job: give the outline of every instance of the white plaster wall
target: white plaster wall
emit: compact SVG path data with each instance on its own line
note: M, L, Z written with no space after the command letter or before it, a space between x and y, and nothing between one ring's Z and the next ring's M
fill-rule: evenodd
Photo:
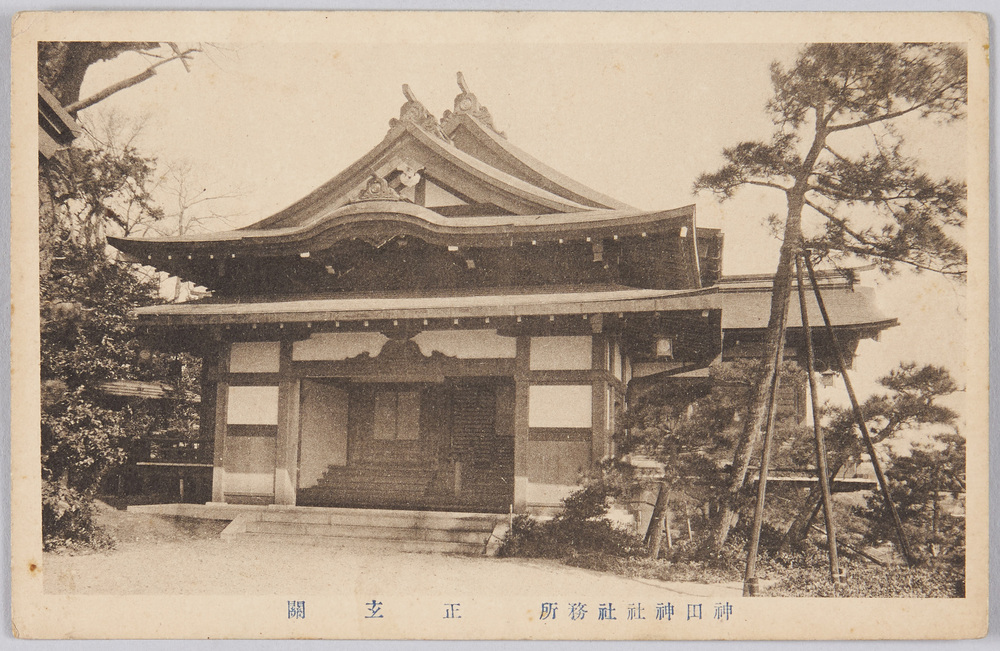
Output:
M591 428L593 415L592 406L593 390L591 385L532 385L529 389L529 427L536 428Z
M527 489L527 502L529 506L555 506L559 507L563 506L563 500L581 487L579 485L571 484L548 484L529 482Z
M225 492L230 493L271 495L274 489L275 438L268 436L239 436L237 437L227 437L225 445Z
M530 344L529 369L534 370L591 370L593 360L592 343L592 336L552 336L550 337L531 337Z
M227 404L227 423L233 425L278 425L278 386L230 386Z

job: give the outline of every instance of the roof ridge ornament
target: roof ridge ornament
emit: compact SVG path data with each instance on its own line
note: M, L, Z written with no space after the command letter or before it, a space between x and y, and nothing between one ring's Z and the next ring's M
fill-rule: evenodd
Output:
M390 187L387 180L379 176L373 172L362 191L349 203L380 200L385 201L399 201L403 199L400 196L394 189Z
M487 108L480 104L475 94L470 91L463 74L460 70L457 74L457 82L462 92L456 96L454 103L454 112L446 110L443 115L441 123L447 129L454 120L461 115L469 115L488 127L500 136L506 138L506 134L498 130L494 124L492 116Z
M450 142L439 124L437 119L414 95L408 84L403 84L402 89L407 101L401 106L399 119L394 118L389 120L390 129L389 134L393 134L395 130L407 123L412 123L447 142Z

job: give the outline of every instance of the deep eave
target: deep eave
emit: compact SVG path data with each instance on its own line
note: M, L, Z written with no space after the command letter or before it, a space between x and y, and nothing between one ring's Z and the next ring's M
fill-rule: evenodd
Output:
M183 237L137 238L108 237L108 241L117 248L141 261L171 255L249 254L258 255L281 255L322 249L344 239L358 238L376 241L399 236L414 236L433 244L452 246L498 247L533 241L556 241L560 239L597 239L632 236L686 228L694 247L695 205L664 211L629 211L609 210L551 214L469 217L445 217L427 208L403 201L365 201L346 205L293 227L262 229L245 229L197 234Z
M262 298L237 301L204 301L143 307L136 312L142 324L167 326L192 326L249 324L316 323L342 321L551 316L721 311L723 331L761 331L766 328L770 302L770 292L725 292L716 287L692 290L658 290L623 288L585 288L575 291L520 293L485 293L387 297L376 294L280 300ZM822 294L835 328L875 332L898 325L898 320L884 316L877 308L871 288L825 288ZM807 304L811 326L815 329L824 325L814 296ZM789 330L801 328L801 316L794 309L789 312Z
M135 310L141 322L163 325L201 325L320 322L398 319L419 319L509 317L561 315L585 315L644 312L672 309L673 301L680 297L714 293L715 289L678 291L629 289L616 289L605 291L571 291L559 293L499 294L477 294L462 296L385 297L377 295L329 298L227 302L198 302L151 306Z

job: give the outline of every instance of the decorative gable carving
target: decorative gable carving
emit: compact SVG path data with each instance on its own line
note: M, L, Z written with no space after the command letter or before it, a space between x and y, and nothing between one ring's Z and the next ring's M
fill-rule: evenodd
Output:
M506 135L495 127L492 117L488 109L480 104L475 94L470 91L463 74L460 70L457 74L458 84L462 92L454 100L454 112L445 110L441 122L442 126L448 129L453 121L460 115L470 115L505 139Z
M373 173L362 190L350 203L381 200L396 201L403 200L393 188L391 188L386 180Z

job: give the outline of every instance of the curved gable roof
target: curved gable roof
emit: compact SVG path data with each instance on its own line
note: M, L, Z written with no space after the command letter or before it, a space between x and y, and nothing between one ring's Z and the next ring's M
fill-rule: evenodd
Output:
M342 172L297 202L273 215L241 230L261 230L296 226L349 202L372 174L382 177L392 173L402 164L420 170L427 177L443 183L481 203L492 203L513 214L565 213L586 211L594 208L554 193L492 166L411 122L403 122L393 128L382 142Z
M359 239L377 247L397 236L413 236L438 246L493 247L579 240L593 246L593 262L602 260L603 240L635 239L616 261L629 281L641 286L662 270L663 265L683 266L684 286L696 287L714 283L718 278L721 236L709 229L696 229L693 206L666 211L640 211L571 180L509 143L492 125L492 117L458 77L463 93L456 98L455 109L438 122L404 85L407 101L381 142L339 174L290 206L249 226L234 230L165 238L107 238L117 249L169 273L209 279L225 274L221 259L249 256L306 258L346 239ZM469 205L429 207L423 204L431 183ZM707 239L708 246L699 246L698 239Z
M487 126L470 114L456 114L446 123L445 132L458 148L483 161L488 161L492 167L519 178L530 184L567 199L595 209L610 209L633 210L631 206L594 190L560 173L511 143L506 138Z

